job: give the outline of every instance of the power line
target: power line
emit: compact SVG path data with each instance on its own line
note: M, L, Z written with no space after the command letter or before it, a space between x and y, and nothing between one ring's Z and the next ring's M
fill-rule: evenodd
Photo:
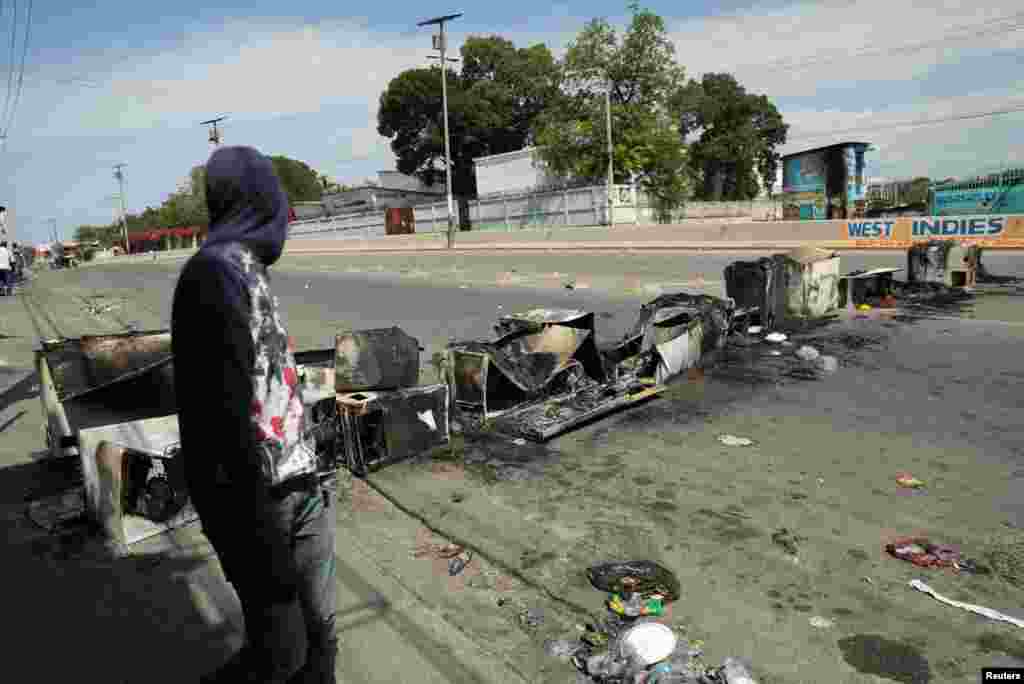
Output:
M12 12L11 34L10 55L8 60L9 66L7 88L2 121L6 121L10 107L14 85L14 63L16 51L17 7L17 0L14 0Z
M25 28L25 34L21 59L15 95L3 134L6 138L9 132L13 122L22 91L24 74L29 43L32 14L33 0L29 0L28 4Z
M948 40L981 37L1013 32L1024 28L1024 12L985 22L960 26L958 31L949 32L937 38L904 45L884 47L875 45L863 46L852 51L817 57L813 56L799 60L777 60L755 64L737 65L729 68L736 69L767 71L797 70L808 67L830 64L846 59L911 53L943 44Z
M792 140L787 140L787 144L791 142L832 137L849 133L858 133L906 127L911 128L949 122L982 118L1020 112L1024 112L1024 105L1000 110L985 112L905 122L884 125L866 126L822 132L818 134L802 135Z

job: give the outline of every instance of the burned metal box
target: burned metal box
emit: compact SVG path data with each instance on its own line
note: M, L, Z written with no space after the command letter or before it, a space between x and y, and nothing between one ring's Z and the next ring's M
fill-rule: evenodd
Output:
M877 268L864 271L855 271L843 276L840 281L840 307L845 307L852 311L858 306L865 304L875 306L880 305L894 295L894 274L904 269L898 268Z
M450 438L449 425L449 388L445 383L390 391L371 391L341 394L337 398L337 407L341 431L341 454L347 467L357 474L362 474L388 464L400 461L448 443Z
M396 389L417 386L419 379L419 342L396 326L392 328L348 331L336 336L335 390L342 393L372 390Z
M521 314L502 317L495 326L498 339L491 341L472 341L449 344L448 357L454 401L460 406L481 412L484 418L495 416L535 399L564 391L586 376L598 382L605 378L605 368L595 342L594 314L575 310L538 309Z
M774 257L780 264L783 271L785 310L787 316L797 317L820 318L839 308L839 276L840 258L833 253L811 247L801 247L787 254L778 255Z
M176 449L179 441L169 332L165 330L44 341L36 354L48 440L54 456L76 459L83 475L86 513L103 527L110 537L126 545L195 519L195 513L188 504Z
M935 240L913 245L908 251L908 283L937 284L952 288L974 288L976 283L979 252L953 241Z
M682 293L661 295L643 306L639 318L625 342L638 346L639 365L633 364L640 377L652 377L658 385L688 369L703 366L713 353L723 348L735 313L733 300L725 300L705 295L693 295ZM628 357L622 362L630 366Z
M749 324L762 326L769 331L784 318L785 310L784 270L780 261L765 257L754 261L736 261L725 268L724 275L727 296L735 302L735 313L737 317L744 316Z

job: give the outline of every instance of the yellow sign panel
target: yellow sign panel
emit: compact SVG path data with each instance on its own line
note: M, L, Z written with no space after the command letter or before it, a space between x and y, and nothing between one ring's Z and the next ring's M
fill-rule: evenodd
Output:
M841 234L838 239L857 247L872 248L907 248L916 243L934 240L950 240L987 247L1000 248L1024 248L1024 215L984 215L980 216L946 217L910 217L866 220L862 219L840 222Z

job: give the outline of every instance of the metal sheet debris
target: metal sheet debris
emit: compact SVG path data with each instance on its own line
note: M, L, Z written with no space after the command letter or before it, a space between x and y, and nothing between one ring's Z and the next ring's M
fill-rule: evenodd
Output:
M342 332L336 339L336 356L335 361L336 391L344 393L361 391L397 389L416 386L419 379L419 353L421 349L418 341L397 327L382 329L373 329Z
M337 398L338 417L341 426L338 456L344 465L357 474L363 474L389 464L404 460L448 443L450 438L449 406L449 387L445 383L397 390L340 394Z
M839 289L839 306L852 311L858 306L865 304L881 305L887 298L892 297L895 289L894 280L894 274L904 270L900 268L877 268L869 270L855 271L841 277Z
M928 242L914 245L908 251L908 282L915 284L932 284L941 285L951 288L973 288L976 283L979 252L963 245L950 241L933 240Z

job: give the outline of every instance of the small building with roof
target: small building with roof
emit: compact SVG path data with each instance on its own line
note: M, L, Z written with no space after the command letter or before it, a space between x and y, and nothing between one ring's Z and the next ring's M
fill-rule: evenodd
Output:
M782 156L783 178L782 188L783 218L788 220L811 219L843 219L864 217L866 208L865 153L872 147L868 142L847 141Z

